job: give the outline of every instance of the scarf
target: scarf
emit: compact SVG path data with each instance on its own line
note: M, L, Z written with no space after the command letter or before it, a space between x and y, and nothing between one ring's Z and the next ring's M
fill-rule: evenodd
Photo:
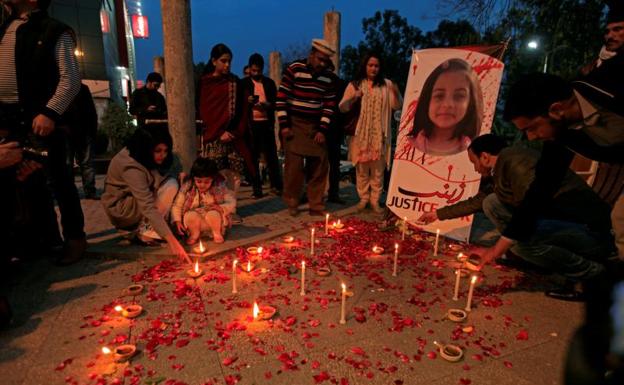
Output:
M370 87L373 84L365 80L362 82L360 87L363 93L360 114L357 125L355 139L360 152L358 157L360 162L376 160L380 159L384 142L384 134L382 131L382 110L384 105L388 103L388 91L386 85Z
M237 80L235 76L231 75L219 76L214 76L209 74L202 76L200 82L199 114L204 123L204 128L202 134L202 139L206 142L217 140L224 131L231 131L235 122L236 110Z

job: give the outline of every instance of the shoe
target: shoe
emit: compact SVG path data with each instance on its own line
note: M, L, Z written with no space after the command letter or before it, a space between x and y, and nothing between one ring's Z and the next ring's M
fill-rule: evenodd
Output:
M340 196L329 196L327 200L327 202L336 203L336 204L345 205L347 202L339 197Z
M299 213L299 212L298 208L288 208L288 212L291 217L296 217Z
M383 208L377 203L372 203L371 206L372 209L376 214L380 214L384 212L384 208Z
M368 203L366 200L360 200L357 205L356 207L358 211L361 211L365 209Z
M87 243L85 238L79 239L71 239L66 242L62 258L57 259L56 264L60 266L67 266L75 263L79 261L84 257L84 253L87 247Z
M310 209L309 211L309 215L312 216L325 216L325 212L320 210L314 210Z
M234 213L231 217L231 224L234 225L242 224L243 223L243 219L240 216L240 215Z
M584 302L586 298L583 292L582 292L567 288L557 289L546 291L545 294L547 296L554 299L572 302Z

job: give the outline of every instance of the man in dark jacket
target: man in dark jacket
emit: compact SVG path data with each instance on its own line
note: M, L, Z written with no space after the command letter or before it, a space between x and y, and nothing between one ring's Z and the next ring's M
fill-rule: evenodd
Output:
M11 0L12 15L0 28L0 130L9 137L15 138L23 147L31 147L42 156L48 154L46 167L51 185L60 210L65 243L64 254L59 260L59 264L69 264L81 258L86 247L84 228L84 218L73 176L72 163L68 161L68 137L62 118L68 107L80 89L80 72L74 52L75 46L74 34L70 27L47 16L47 10L50 0Z
M153 73L148 74L145 86L134 91L131 96L129 110L130 114L136 116L139 129L140 128L144 127L146 119L165 119L167 116L167 110L165 98L163 96L158 90L163 82L162 76L158 73L153 72Z
M252 139L252 147L257 177L254 183L254 197L258 198L262 196L262 178L259 172L259 158L263 154L267 165L272 192L277 195L282 195L283 185L277 153L275 135L275 105L277 90L273 80L263 75L264 59L260 54L255 53L250 56L248 66L250 75L240 80L250 96L248 102L251 106L250 123Z
M530 263L559 273L575 281L586 280L595 276L604 271L603 261L612 249L611 245L609 207L580 177L568 169L560 187L556 192L549 207L538 214L535 234L525 241L518 242L511 248L515 254ZM538 152L531 149L520 147L506 147L504 140L491 134L485 134L474 139L468 149L468 156L476 171L485 176L492 176L493 193L480 192L474 197L450 206L440 208L435 211L425 214L418 220L427 223L466 216L482 211L503 234L515 209L519 206L536 174L535 168L540 156Z

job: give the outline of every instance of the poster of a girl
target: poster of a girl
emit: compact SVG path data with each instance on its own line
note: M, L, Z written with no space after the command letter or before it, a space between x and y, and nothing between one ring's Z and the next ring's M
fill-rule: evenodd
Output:
M453 155L466 150L472 139L478 135L483 118L483 98L479 80L476 74L466 61L454 58L445 61L436 68L425 81L415 113L413 128L409 135L417 149L428 155L441 156Z

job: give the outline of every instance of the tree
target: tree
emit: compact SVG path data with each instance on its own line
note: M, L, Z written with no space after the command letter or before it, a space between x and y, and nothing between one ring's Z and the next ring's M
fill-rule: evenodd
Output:
M368 52L375 52L380 55L383 62L385 75L398 83L402 89L405 85L413 48L419 47L423 41L422 31L416 27L409 25L406 18L400 16L397 10L386 10L382 12L378 11L371 17L363 19L362 24L364 39L355 47L348 44L341 52L341 73L344 79L352 79L357 75L362 57Z
M424 38L423 48L449 47L453 47L465 45L472 45L481 43L482 39L480 34L469 21L461 19L456 21L444 20L439 23L436 30L427 32Z

